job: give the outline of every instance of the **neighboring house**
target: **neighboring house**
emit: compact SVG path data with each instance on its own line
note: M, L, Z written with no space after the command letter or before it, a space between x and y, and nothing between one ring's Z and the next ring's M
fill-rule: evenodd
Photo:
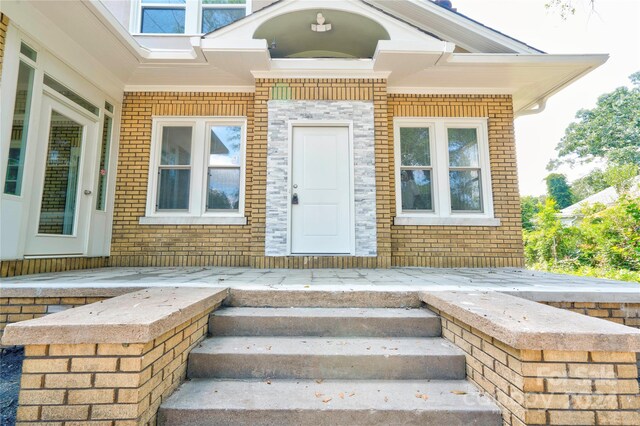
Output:
M572 205L560 210L559 214L561 221L564 225L571 225L575 223L575 221L581 217L581 210L589 205L600 204L607 206L614 205L621 195L614 187L609 187L582 200ZM628 194L634 197L640 197L640 176L630 179Z
M1 138L1 255L3 276L95 266L161 266L214 265L268 267L379 267L402 266L471 267L523 266L523 255L513 122L515 116L540 112L550 96L605 62L607 55L549 55L434 2L413 0L319 1L299 0L228 2L188 0L18 1L5 0L0 3L2 13Z

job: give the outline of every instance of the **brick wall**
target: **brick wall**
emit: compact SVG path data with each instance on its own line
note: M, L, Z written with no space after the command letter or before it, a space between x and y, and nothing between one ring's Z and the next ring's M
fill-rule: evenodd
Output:
M38 318L42 316L75 307L97 302L105 299L105 297L0 297L0 338L7 324Z
M565 309L582 314L603 319L636 328L640 328L640 303L582 302L541 302L557 308Z
M6 35L9 23L9 17L1 12L0 15L0 77L1 79L2 72L3 58Z
M456 344L466 353L467 377L496 400L502 411L504 425L535 425L539 424L562 425L623 425L640 424L640 394L638 386L638 371L635 353L566 351L517 350L502 342L436 309L430 308L442 316L443 337Z
M121 344L31 345L26 346L22 373L17 420L20 424L51 422L74 424L156 425L156 412L162 401L172 393L186 376L188 353L205 337L210 309L176 327L149 343Z
M248 266L252 249L252 201L255 197L253 155L253 94L247 93L232 94L228 93L158 93L154 92L136 93L125 93L123 105L114 212L110 266L192 266L201 265L224 266ZM249 221L246 226L196 225L139 225L139 218L145 216L149 160L151 143L152 116L246 116L248 121L246 177L247 199L245 211Z
M395 187L393 153L394 142L393 117L488 117L489 149L495 217L501 220L500 227L430 226L391 226L392 262L394 266L461 267L524 267L520 203L518 184L513 119L512 101L510 96L464 95L390 95L388 102L388 171L387 176L391 201L395 199ZM390 217L395 217L395 202L389 205Z
M58 272L83 269L100 268L109 266L109 258L105 257L71 257L67 258L53 258L31 259L9 260L0 261L0 278L40 273L53 272Z

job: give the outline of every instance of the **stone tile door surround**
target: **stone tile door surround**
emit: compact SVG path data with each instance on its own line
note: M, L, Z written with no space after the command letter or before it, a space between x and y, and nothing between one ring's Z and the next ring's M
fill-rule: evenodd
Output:
M374 111L373 101L305 101L271 100L268 105L267 178L266 205L266 231L265 252L267 256L289 256L288 238L289 200L288 186L290 169L291 124L307 121L315 123L330 122L351 123L352 131L353 169L355 208L355 256L377 256L376 213L375 146Z

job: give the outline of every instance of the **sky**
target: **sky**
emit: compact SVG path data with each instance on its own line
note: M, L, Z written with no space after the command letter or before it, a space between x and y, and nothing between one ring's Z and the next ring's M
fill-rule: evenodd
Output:
M572 0L577 12L563 21L557 11L549 11L544 7L548 0L451 0L459 12L548 53L565 54L594 53L606 53L611 56L605 64L550 98L543 113L516 118L515 125L520 191L521 195L540 195L545 193L544 177L548 174L546 166L550 159L556 156L555 147L561 139L567 126L575 119L575 113L581 108L593 108L599 96L621 86L630 86L628 76L640 69L640 0L596 0L593 11L589 0ZM570 182L588 173L595 165L573 167L563 166L559 171L566 174Z

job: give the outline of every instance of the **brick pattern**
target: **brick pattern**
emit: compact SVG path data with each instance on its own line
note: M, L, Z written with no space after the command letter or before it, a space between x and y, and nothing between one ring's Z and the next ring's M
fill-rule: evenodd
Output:
M0 297L0 337L7 325L16 322L38 318L47 314L58 312L71 308L101 301L105 299L104 297L12 297L8 298L4 297Z
M623 353L517 350L446 314L430 307L441 316L444 337L458 346L465 352L467 365L467 377L496 400L502 411L504 425L536 425L540 424L561 425L623 425L640 424L640 395L635 353Z
M6 35L9 23L9 18L6 14L0 13L0 78L1 80L3 62L4 48L5 47Z
M0 261L0 278L40 273L56 272L60 272L72 270L100 268L109 266L109 258L105 257L71 257L67 258L53 258L31 259L9 260Z
M82 127L70 120L52 122L50 131L41 204L41 210L39 219L38 232L43 234L68 235L72 233L71 229L65 229L64 224L65 214L76 211L77 200L68 200L71 191L77 192L77 188L70 188L70 174L77 173L80 163L79 156L74 156L72 151L81 149ZM73 216L69 216L68 220L73 223Z
M251 225L254 194L253 153L253 93L200 93L128 92L124 97L119 151L110 266L248 266L252 247ZM245 210L249 223L245 226L199 225L139 225L139 218L145 216L148 173L151 142L152 116L242 116L248 119L246 178L247 199Z
M640 303L581 302L541 302L554 307L568 310L589 316L603 319L636 328L640 328Z
M33 424L43 422L59 422L56 424L113 425L155 425L157 412L160 405L177 387L186 376L188 353L205 337L208 321L210 309L145 344L86 344L64 345L26 345L17 416L18 424Z
M393 156L394 143L393 117L488 117L489 152L491 168L493 197L495 217L501 219L501 227L432 226L391 226L392 262L394 266L448 267L524 267L519 189L518 188L512 101L509 95L390 95L388 99L388 166L390 199L395 200L395 180ZM391 217L395 216L395 202L390 205Z

